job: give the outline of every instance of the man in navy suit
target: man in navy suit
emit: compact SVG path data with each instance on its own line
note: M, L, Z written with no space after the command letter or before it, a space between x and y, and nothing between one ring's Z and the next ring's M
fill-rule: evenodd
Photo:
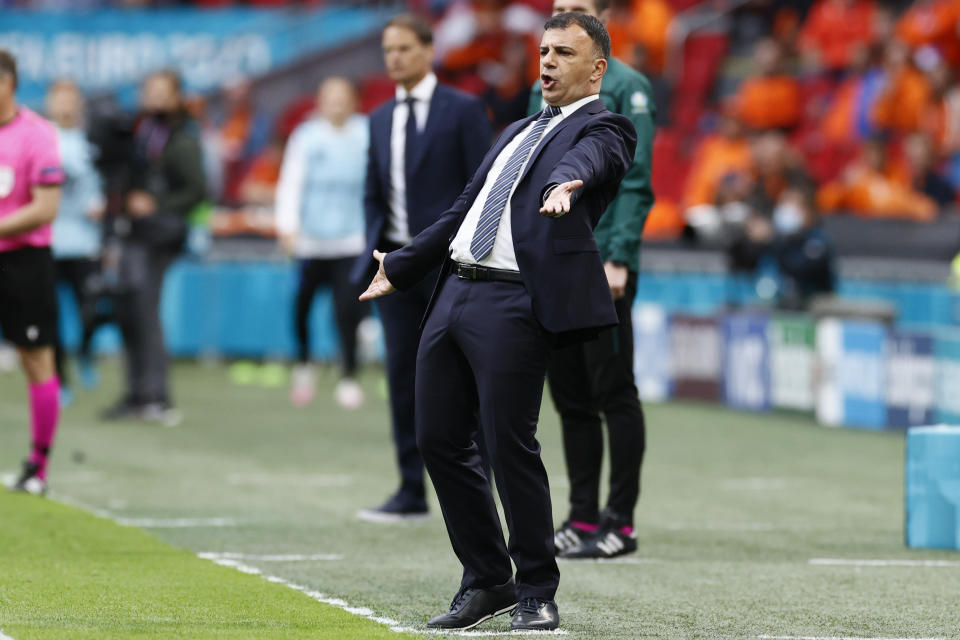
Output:
M636 133L629 119L610 112L597 97L610 53L609 35L596 17L566 12L548 19L540 48L541 82L546 109L508 127L486 156L465 191L442 217L401 249L387 254L374 252L381 266L361 300L412 288L442 262L441 275L424 324L418 352L416 382L417 440L436 490L453 547L464 568L461 585L448 612L429 620L428 628L467 629L513 608L512 630L556 629L560 620L554 598L558 583L548 482L535 436L549 352L557 344L579 340L617 323L617 315L592 230L615 195L635 153ZM495 504L478 449L474 417L478 408L511 538L505 543ZM517 568L516 581L512 578L511 559Z
M392 251L407 245L411 238L435 222L453 203L479 165L493 137L492 127L480 100L439 83L431 70L434 54L429 24L411 14L394 17L384 29L382 42L387 72L397 84L396 97L370 114L370 140L365 192L367 250L354 269L353 278L358 281L368 276L375 264L370 258L372 250ZM425 315L431 292L430 283L426 282L378 303L385 333L386 357L394 440L401 478L400 488L379 507L360 511L357 516L370 521L388 521L423 518L428 515L424 486L424 465L416 443L414 416L414 375L420 322Z

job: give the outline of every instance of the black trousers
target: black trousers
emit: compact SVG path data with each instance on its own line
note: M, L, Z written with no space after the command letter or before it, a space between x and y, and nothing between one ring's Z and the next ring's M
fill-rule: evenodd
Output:
M607 426L610 455L610 491L606 509L632 525L634 511L639 497L641 465L645 448L645 426L643 413L634 379L634 347L632 317L632 305L637 286L637 273L630 273L626 295L615 303L620 325L600 334L596 340L556 350L551 355L548 371L551 395L561 418L564 448L570 485L570 520L594 523L599 519L599 497L603 451L603 417Z
M386 350L386 363L392 426L392 433L401 479L400 492L410 499L420 499L425 497L424 476L424 464L417 445L415 419L415 382L420 325L426 313L436 280L436 276L427 276L416 287L404 292L398 292L375 301L382 320ZM394 250L400 246L385 246L384 251Z
M298 289L295 300L295 327L298 344L298 358L301 363L309 362L309 352L310 338L309 313L319 287L327 285L332 286L335 319L338 331L344 377L353 377L357 368L357 327L366 314L367 305L357 300L363 289L351 281L350 272L355 261L355 257L330 259L305 259L300 261Z
M92 356L91 349L92 339L97 329L111 320L111 315L98 311L98 295L92 291L93 281L99 272L99 261L91 258L62 258L55 260L57 281L66 283L74 296L81 323L81 340L78 353L81 358L88 359ZM56 363L58 376L63 386L69 386L69 376L66 364L66 354L62 339L58 331L58 339L56 345Z
M126 367L126 400L136 403L169 402L169 361L165 346L159 308L164 277L176 255L173 251L130 240L123 243L119 269L124 281L123 293L116 296L116 313L124 344Z
M536 433L547 363L553 340L534 317L530 297L521 283L463 281L452 275L446 279L424 327L417 358L416 396L417 440L438 497L453 549L463 566L462 586L486 587L506 582L512 574L511 559L517 567L517 597L553 598L560 578L554 554L552 517L548 482ZM509 543L505 543L490 483L481 460L475 419L478 410L509 531Z

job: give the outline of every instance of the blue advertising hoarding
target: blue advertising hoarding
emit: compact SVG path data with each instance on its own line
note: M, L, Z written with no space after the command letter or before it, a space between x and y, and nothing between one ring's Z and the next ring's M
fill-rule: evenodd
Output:
M723 321L724 343L723 368L723 393L725 401L729 406L741 409L758 411L770 409L771 402L769 344L767 337L769 321L765 315L729 315Z
M888 408L887 426L903 427L932 424L934 417L935 409L935 378L934 339L928 335L898 331L891 334L888 343L886 367L886 392Z
M882 324L863 321L846 321L835 319L824 319L817 327L817 349L820 378L818 387L816 412L818 421L825 425L838 426L842 425L875 429L885 429L887 418L886 385L886 363L887 330Z
M234 9L200 10L184 8L129 11L105 10L78 12L40 12L4 10L0 28L0 47L11 51L17 60L20 79L18 98L29 105L38 106L50 81L66 78L76 82L85 93L117 93L123 102L131 102L140 79L153 70L169 68L181 72L187 91L206 91L241 77L257 76L309 54L331 48L380 29L387 14L371 9L332 8L328 9Z
M935 341L936 363L936 380L935 384L936 408L936 421L941 423L956 424L960 423L960 332L951 331L938 334Z
M638 303L634 306L633 313L634 339L634 370L636 383L641 398L646 401L659 401L669 398L672 392L670 381L670 340L668 315L662 306Z

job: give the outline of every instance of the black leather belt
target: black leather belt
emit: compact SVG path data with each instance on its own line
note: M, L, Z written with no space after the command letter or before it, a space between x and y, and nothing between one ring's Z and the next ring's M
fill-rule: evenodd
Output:
M457 263L455 272L458 278L466 280L483 281L498 281L522 283L522 279L520 273L516 271L498 269L480 266Z

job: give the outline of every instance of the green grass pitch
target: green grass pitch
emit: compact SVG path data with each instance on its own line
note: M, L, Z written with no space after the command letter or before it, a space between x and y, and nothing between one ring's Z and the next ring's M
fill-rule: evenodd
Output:
M369 403L357 413L342 412L332 403L333 373L322 375L319 399L305 411L289 407L285 390L231 385L224 367L181 364L175 368L175 396L186 417L182 426L170 429L134 423L99 423L96 411L113 399L118 368L108 363L101 389L79 395L65 412L51 472L52 500L0 494L0 630L15 640L53 638L403 638L387 626L343 610L344 605L422 632L426 618L445 609L459 582L459 571L440 518L409 525L378 525L355 520L356 509L377 505L397 484L384 400L377 394L383 373L373 368L363 376ZM903 435L820 428L805 416L744 414L706 405L673 403L647 406L648 447L638 519L639 553L620 562L561 562L561 586L557 597L564 631L569 639L828 637L891 638L960 638L960 553L905 550L903 543ZM0 374L0 471L16 471L28 441L26 394L20 374ZM552 486L556 520L565 516L566 484L556 413L546 401L539 431ZM274 582L196 557L212 553L278 579ZM278 581L282 580L339 600L340 608L325 604ZM502 634L510 625L506 615L477 629ZM901 564L843 565L835 560L909 561Z

